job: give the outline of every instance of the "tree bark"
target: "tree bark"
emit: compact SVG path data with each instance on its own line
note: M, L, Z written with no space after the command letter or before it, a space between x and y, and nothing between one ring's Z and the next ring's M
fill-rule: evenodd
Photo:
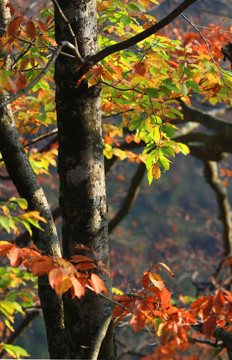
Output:
M78 76L76 59L70 58L60 54L56 62L55 73L59 152L58 159L58 170L60 178L60 203L63 222L62 228L63 246L63 256L68 259L78 252L76 246L81 243L91 248L101 254L101 259L105 264L109 264L108 233L108 223L105 187L104 161L102 147L101 112L101 89L100 84L89 88L84 80L77 88ZM91 358L91 345L110 307L109 303L101 297L88 290L84 297L80 299L71 299L70 293L64 296L65 316L66 327L69 332L71 358ZM78 47L82 58L98 51L97 20L96 16L97 12L95 0L59 0L60 9L69 21L73 31L77 36ZM55 24L56 40L58 44L65 39L74 44L74 40L69 27L57 7L55 7ZM110 337L106 335L107 341L103 341L98 358L110 359L114 357L113 333ZM111 285L110 279L103 273L99 272L109 290ZM70 52L68 48L63 51Z
M20 139L14 120L10 104L0 109L0 149L6 168L20 196L27 200L29 209L39 211L41 216L47 220L47 224L41 224L43 231L33 228L33 240L39 249L52 256L60 256L61 252L56 230L52 217L48 202L35 174L33 171ZM57 358L64 357L66 353L66 346L64 324L63 302L61 297L57 296L54 290L49 286L47 276L39 277L39 292L46 328L49 347L49 351L51 358ZM0 27L4 29L10 18L9 8L6 8L7 0L2 0L0 4ZM3 49L0 53L0 57L4 59L4 68L10 69L11 63L9 55ZM0 102L4 102L6 94L0 93ZM57 342L59 346L54 346Z

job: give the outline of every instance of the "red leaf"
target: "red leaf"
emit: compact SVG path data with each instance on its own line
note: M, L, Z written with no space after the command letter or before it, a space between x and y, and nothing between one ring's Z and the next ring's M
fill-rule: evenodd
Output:
M19 26L21 22L21 16L18 16L14 18L8 25L8 34L10 35L17 34L19 30Z
M91 275L91 279L90 281L94 290L97 294L101 293L103 290L106 294L108 292L106 288L102 279L97 275L93 273Z
M9 7L10 8L10 12L11 16L13 16L15 12L15 10L13 6L11 5L13 4L8 3L7 2L6 7Z
M26 33L30 38L32 41L36 36L36 31L34 23L31 20L27 22L26 25Z
M212 336L214 332L216 325L216 315L213 315L210 317L205 321L204 320L203 327L203 333L208 337Z
M85 294L85 289L82 285L78 279L75 278L77 277L72 276L70 279L72 283L72 290L71 288L72 294L73 299L76 295L79 298Z
M35 20L35 22L38 26L41 32L46 33L47 33L47 27L45 23L39 20Z
M218 289L216 292L216 293L214 297L213 303L214 309L217 314L221 313L222 309L224 308L225 302L225 298L224 298L222 290Z

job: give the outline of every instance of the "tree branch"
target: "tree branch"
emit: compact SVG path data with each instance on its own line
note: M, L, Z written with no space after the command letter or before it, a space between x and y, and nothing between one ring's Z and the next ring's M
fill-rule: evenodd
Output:
M131 207L135 200L139 190L140 185L146 170L146 168L145 164L141 163L138 167L134 176L131 181L129 189L122 205L120 209L113 219L109 222L109 233L111 233L115 228L128 213Z
M1 102L0 105L0 109L16 100L17 99L22 95L33 88L44 76L49 70L54 63L58 56L64 46L66 46L72 49L78 58L78 56L75 46L67 41L62 41L54 52L47 64L37 77L29 84L24 88L16 93L17 94L12 95L6 100ZM83 58L82 60L79 61L83 61Z
M218 167L216 162L211 161L205 162L204 160L205 172L204 172L206 180L217 195L217 199L220 211L220 215L219 217L223 224L223 229L224 247L227 254L232 254L232 230L231 213L230 215L231 208L230 206L228 192L226 188L222 183L221 179L218 175Z
M111 326L113 326L112 317L112 308L109 307L106 309L106 313L103 319L93 340L92 347L91 356L91 360L97 360L100 358L104 358L104 354L101 354L101 350L102 344L104 349L104 345L103 345L105 337L107 336L107 332L109 331Z
M104 59L107 56L120 51L124 50L132 46L154 34L163 28L170 23L184 11L184 10L197 1L198 0L185 0L175 9L171 13L154 25L140 33L126 40L107 47L96 54L92 56L87 56L86 61L93 64L93 65Z
M182 106L184 118L184 122L191 122L193 121L205 126L207 128L223 135L228 138L232 138L232 124L223 120L217 118L199 109L192 107L191 107L182 101L180 101L180 102Z

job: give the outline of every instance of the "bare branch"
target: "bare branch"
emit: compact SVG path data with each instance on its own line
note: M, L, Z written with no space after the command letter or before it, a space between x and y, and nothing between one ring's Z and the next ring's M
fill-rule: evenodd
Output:
M220 211L220 215L219 217L223 224L223 228L224 246L226 253L232 255L232 225L230 211L231 209L229 199L228 192L226 188L223 184L218 174L218 166L216 162L209 161L204 163L205 169L205 177L207 181L211 187L215 192L217 196L217 199Z
M139 190L140 185L146 170L146 168L145 164L141 163L138 167L134 176L131 181L131 183L125 199L120 209L116 215L109 223L109 233L111 233L115 228L128 213L131 207L135 200Z

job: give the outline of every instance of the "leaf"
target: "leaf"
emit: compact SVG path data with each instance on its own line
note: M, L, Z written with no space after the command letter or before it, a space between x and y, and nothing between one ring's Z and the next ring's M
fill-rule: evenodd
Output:
M36 37L37 33L36 35L36 31L34 23L30 20L26 23L26 32L27 34L30 38L32 40Z
M165 171L169 170L170 166L170 160L169 160L165 157L162 155L160 155L159 160L162 165L164 169L164 171Z
M182 83L181 85L181 89L184 96L187 96L188 92L188 90L185 83Z
M106 288L102 279L96 274L92 273L91 276L91 283L93 287L93 288L97 295L98 294L102 292L102 291L106 293L108 292Z
M162 279L158 274L153 272L149 272L148 274L150 281L155 285L153 286L157 287L161 292L164 287L164 283Z
M14 247L14 245L6 241L0 241L0 257L1 257L7 254L9 250L13 247Z
M151 98L156 98L160 97L158 95L158 90L155 88L146 88L146 94Z
M30 259L25 265L35 276L40 276L50 272L54 267L53 263L51 258L47 256L38 256L38 257Z
M24 210L26 210L28 206L27 200L23 198L17 198L13 197L9 199L9 202L15 202Z
M0 216L0 224L9 234L10 232L10 224L11 222L9 218L2 216Z
M187 88L188 87L189 87L195 91L195 92L199 93L200 91L199 85L194 81L190 80L186 81Z
M13 345L5 344L4 343L3 348L8 354L14 358L28 357L30 356L27 352L26 350L19 346Z
M203 332L207 337L211 337L214 333L214 332L216 325L216 315L211 315L213 316L210 316L207 320L203 322Z
M165 268L171 275L174 279L175 277L175 276L171 270L166 264L162 262L158 262L158 264L159 264Z
M161 304L162 309L164 310L168 308L170 304L171 296L170 292L164 287L161 292L160 294Z
M85 293L85 289L80 282L76 277L72 276L70 279L72 284L72 297L78 296L76 297L81 298Z
M216 358L217 354L218 356L219 354L223 349L223 346L219 346L217 347L211 351L211 359L212 359Z
M9 23L7 28L9 35L17 34L19 30L19 28L21 21L21 16L18 16L16 17Z
M157 164L153 164L152 167L152 176L156 179L160 179L161 175L161 171L158 165Z
M221 289L218 289L215 294L213 303L214 309L216 314L220 314L224 308L225 304L225 299L223 295L223 293Z
M72 282L69 276L65 275L62 270L61 268L56 268L52 270L51 270L48 277L49 278L49 282L51 286L55 291L58 295L61 295L68 291L72 286Z
M129 3L127 4L126 5L126 6L130 11L137 12L139 11L139 8L137 4L133 3Z
M130 321L129 322L131 326L135 332L136 333L138 333L144 326L146 321L146 317L143 311L146 307L146 301L140 301L138 306L136 310L134 312Z

